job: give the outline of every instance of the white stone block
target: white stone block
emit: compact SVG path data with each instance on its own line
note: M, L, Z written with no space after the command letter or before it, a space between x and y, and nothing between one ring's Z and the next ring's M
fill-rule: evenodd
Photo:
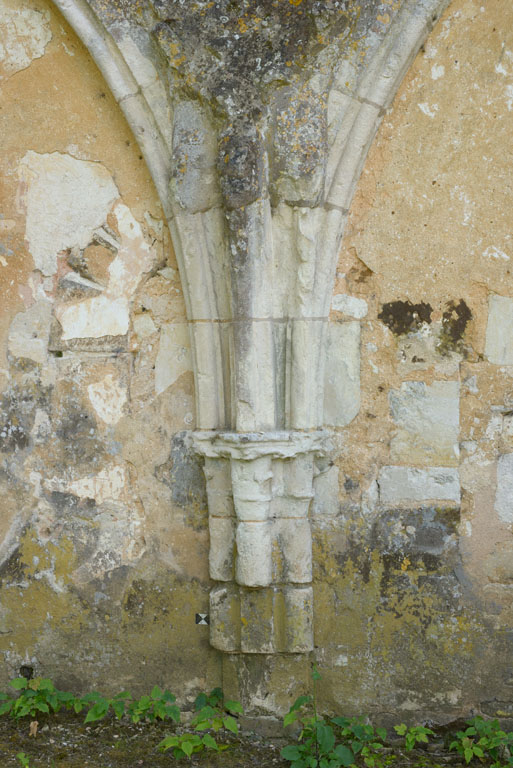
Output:
M489 297L488 317L488 321L486 333L485 354L489 361L498 365L513 365L513 299L508 297L493 295Z
M400 390L392 390L389 396L391 415L398 428L391 441L391 458L393 462L424 464L428 466L439 465L457 465L459 460L458 440L459 436L459 383L455 381L436 381L430 385L417 381L409 381L402 384Z
M505 454L499 458L497 469L497 485L495 501L495 509L501 521L509 524L513 524L513 454Z
M392 505L406 503L422 503L432 501L442 501L460 503L460 487L459 474L457 468L441 467L420 468L401 466L385 466L380 471L378 481L380 502L386 505Z
M209 563L210 577L215 580L220 581L232 581L234 573L235 519L226 517L209 517L210 548L209 551Z
M360 323L355 321L344 323L330 323L328 327L327 349L324 394L324 423L329 426L339 427L349 424L358 414L360 407Z
M267 586L272 582L272 559L271 526L269 522L240 522L237 527L236 536L237 557L236 562L236 581L241 585L254 587Z
M339 512L340 505L339 500L340 491L339 486L339 469L337 465L333 465L324 472L320 472L314 480L314 498L312 508L312 516L320 518L336 516Z
M270 456L265 456L249 461L242 461L234 459L231 462L232 489L235 512L239 520L247 521L262 521L268 519L270 515L272 460Z
M277 559L276 566L276 581L300 583L310 583L312 579L312 540L310 524L307 519L280 519L275 521L274 526L273 537L277 542L280 555Z
M205 457L204 473L206 478L206 484L209 514L212 517L230 517L234 516L234 511L231 480L231 470L229 460Z

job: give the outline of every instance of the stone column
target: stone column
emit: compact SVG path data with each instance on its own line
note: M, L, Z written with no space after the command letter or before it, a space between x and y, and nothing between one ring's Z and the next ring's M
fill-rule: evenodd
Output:
M210 602L211 645L223 651L253 653L304 653L313 649L312 549L309 513L313 492L314 456L323 451L326 441L326 432L280 431L265 433L195 432L195 449L205 456L205 471L209 508L210 550L210 576L220 584L212 588Z

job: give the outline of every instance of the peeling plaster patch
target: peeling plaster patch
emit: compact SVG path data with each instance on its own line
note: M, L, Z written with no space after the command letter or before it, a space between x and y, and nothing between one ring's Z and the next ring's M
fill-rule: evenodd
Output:
M174 324L167 324L162 327L159 348L155 365L155 393L158 395L169 387L184 373L192 369L190 349L189 327L185 324Z
M121 466L116 466L103 470L94 476L82 478L78 480L72 481L61 480L57 478L53 478L44 482L44 487L48 490L66 493L70 493L82 499L94 499L99 505L108 500L119 501L124 497L127 480L125 469Z
M79 303L57 307L55 313L63 329L62 340L67 340L77 338L101 338L107 336L117 336L126 334L129 326L129 303L125 297L113 298L103 295L98 297L94 297Z
M117 256L108 267L109 281L103 295L60 305L55 308L55 314L62 327L62 340L81 338L97 338L124 335L128 332L130 300L138 286L143 274L149 270L153 263L154 255L149 245L145 242L141 228L129 209L123 203L118 203L112 212L116 218L121 241Z
M445 72L445 67L442 65L433 65L431 69L431 76L433 80L437 80L444 76Z
M38 154L29 150L20 163L19 174L23 189L26 212L26 237L35 267L45 275L53 275L57 270L57 254L66 248L84 247L90 242L93 232L104 223L112 203L120 196L116 186L107 170L100 164L77 159L57 152L50 154Z
M418 106L421 111L426 115L432 119L436 116L436 112L437 112L439 108L438 104L433 104L431 108L428 103L419 103Z
M42 365L46 362L50 325L52 313L52 303L47 300L39 300L28 309L17 314L11 324L8 339L8 351L13 357L30 359Z
M332 309L340 312L357 319L361 319L367 316L368 310L368 306L366 301L346 294L338 294L333 296L332 303Z
M513 454L507 454L499 457L497 469L497 487L495 501L495 510L502 521L509 524L513 524Z
M127 400L127 393L126 388L120 386L114 379L113 374L109 374L100 381L89 385L88 390L89 399L98 416L106 423L110 425L114 425L119 421L123 414L124 407Z
M52 38L50 27L50 15L48 11L39 11L26 6L16 8L0 7L0 79L2 79L2 70L9 76L28 67L34 59L39 58L44 55L46 46Z

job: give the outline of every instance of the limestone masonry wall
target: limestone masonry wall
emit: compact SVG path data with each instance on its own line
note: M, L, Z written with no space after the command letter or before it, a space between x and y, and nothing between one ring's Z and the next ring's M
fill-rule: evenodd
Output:
M311 684L311 660L320 667L320 706L330 711L371 714L376 720L449 720L473 711L513 719L513 223L513 6L510 1L442 0L349 2L298 0L227 3L121 2L114 0L0 0L0 659L0 688L25 664L67 689L146 690L156 683L171 688L183 703L219 684L255 717L278 716Z

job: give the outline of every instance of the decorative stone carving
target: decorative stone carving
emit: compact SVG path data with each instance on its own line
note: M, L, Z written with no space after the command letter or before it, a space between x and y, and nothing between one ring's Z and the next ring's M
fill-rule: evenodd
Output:
M187 307L196 390L196 449L205 456L211 540L210 573L216 583L211 596L211 643L220 650L249 653L306 652L313 647L310 531L308 517L312 496L313 456L323 450L323 425L338 427L349 423L359 411L359 322L350 321L329 330L328 319L337 254L350 202L371 141L406 69L447 0L401 0L382 14L379 0L362 4L337 0L286 2L240 0L235 11L229 1L178 3L167 0L144 0L136 6L114 0L54 0L95 58L139 141L169 220ZM328 349L337 363L326 378L325 363Z

